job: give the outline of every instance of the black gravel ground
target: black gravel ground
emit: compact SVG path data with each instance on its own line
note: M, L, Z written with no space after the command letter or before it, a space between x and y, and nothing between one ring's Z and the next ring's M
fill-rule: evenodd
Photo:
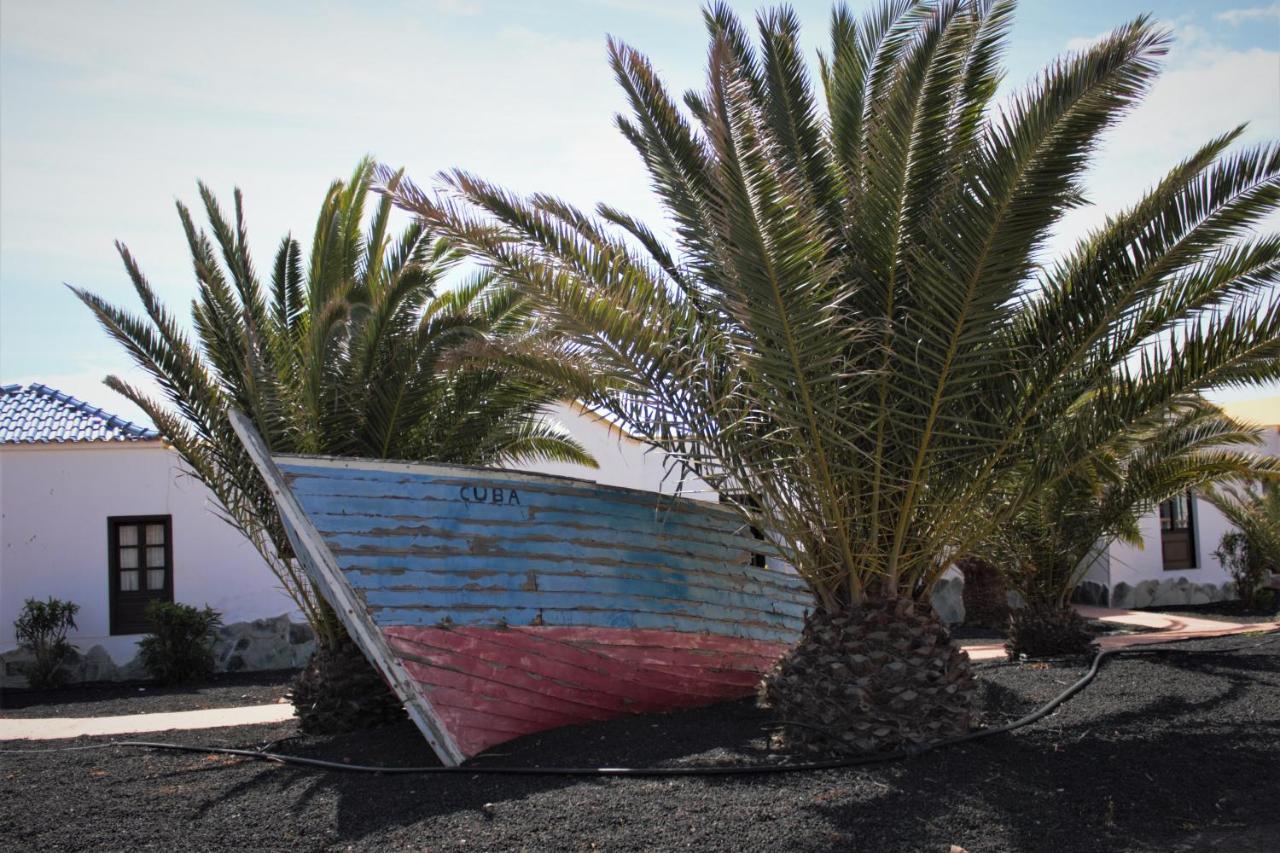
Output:
M153 684L129 684L107 683L63 687L55 690L33 691L29 690L0 692L0 718L91 717L194 710L273 703L284 697L298 672L293 670L262 672L216 674L200 685L164 687Z
M122 749L0 756L0 846L12 849L163 849L778 850L947 851L952 844L978 851L1274 851L1280 838L1280 646L1279 642L1229 653L1112 659L1095 683L1045 720L1021 730L895 763L867 768L749 777L657 779L589 779L463 776L383 776L316 771L215 756ZM697 711L549 732L500 747L482 762L516 765L674 765L764 758L769 719L746 701ZM414 728L404 725L358 735L288 740L275 749L339 761L406 766L434 763ZM1003 722L1056 695L1082 673L1083 666L991 665L979 670L990 722ZM252 747L296 734L293 724L158 735L170 741ZM1177 648L1227 648L1259 642L1249 635L1183 644ZM31 748L31 743L8 742L0 748Z

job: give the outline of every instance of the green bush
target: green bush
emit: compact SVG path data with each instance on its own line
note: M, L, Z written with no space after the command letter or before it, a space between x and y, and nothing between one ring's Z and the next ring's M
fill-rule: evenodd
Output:
M177 684L205 678L214 671L213 643L215 631L221 624L221 614L207 606L201 609L184 604L156 601L148 605L146 615L154 627L154 631L139 642L140 658L149 675L164 684Z
M16 637L19 647L32 653L36 660L26 669L29 686L40 689L59 686L65 681L66 675L61 666L66 657L75 648L65 639L68 631L77 628L74 617L80 606L71 602L50 597L44 602L27 598L22 612L14 624Z
M1218 549L1212 553L1232 577L1239 597L1247 609L1261 609L1267 605L1265 584L1271 573L1271 568L1258 548L1253 548L1246 534L1236 531L1229 531L1222 536Z

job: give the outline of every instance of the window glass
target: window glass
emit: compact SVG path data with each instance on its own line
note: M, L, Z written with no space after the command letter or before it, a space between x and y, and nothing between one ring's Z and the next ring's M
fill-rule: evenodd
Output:
M1186 495L1182 495L1161 504L1160 513L1161 529L1166 531L1171 530L1184 530L1190 527L1189 501Z
M108 542L114 546L108 550L110 626L111 635L127 635L144 634L153 630L154 626L147 615L147 607L154 601L172 601L174 593L173 567L170 560L172 552L172 530L170 516L133 516L108 517Z

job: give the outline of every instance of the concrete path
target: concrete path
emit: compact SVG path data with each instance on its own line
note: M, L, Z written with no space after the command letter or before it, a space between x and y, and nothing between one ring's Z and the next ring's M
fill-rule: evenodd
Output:
M1155 630L1142 633L1105 636L1097 640L1101 648L1110 649L1162 643L1177 640L1226 636L1238 634L1280 630L1280 622L1236 623L1163 613L1123 610L1077 605L1076 610L1086 619L1139 626ZM963 645L972 660L979 661L1006 657L1003 643L979 643Z
M81 718L48 718L0 719L0 741L24 739L39 740L63 739L84 736L119 735L180 729L187 730L283 722L293 718L293 706L289 702L260 705L176 712Z

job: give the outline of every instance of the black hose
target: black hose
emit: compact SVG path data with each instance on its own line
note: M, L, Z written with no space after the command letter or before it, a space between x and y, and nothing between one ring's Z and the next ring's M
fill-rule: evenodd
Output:
M901 760L942 748L1014 731L1047 716L1094 680L1104 660L1111 656L1167 653L1206 654L1242 651L1280 640L1279 633L1257 643L1220 649L1130 648L1099 650L1083 676L1045 704L1028 714L1007 724L988 728L906 749L854 757L788 764L706 766L698 767L549 767L451 766L395 767L350 764L258 750L144 741L121 741L77 747L0 751L11 754L41 753L115 747L129 747L227 755L285 764L332 770L386 774L442 774L522 776L662 777L693 776L762 775L855 767ZM1168 641L1173 643L1205 638L1193 638Z

